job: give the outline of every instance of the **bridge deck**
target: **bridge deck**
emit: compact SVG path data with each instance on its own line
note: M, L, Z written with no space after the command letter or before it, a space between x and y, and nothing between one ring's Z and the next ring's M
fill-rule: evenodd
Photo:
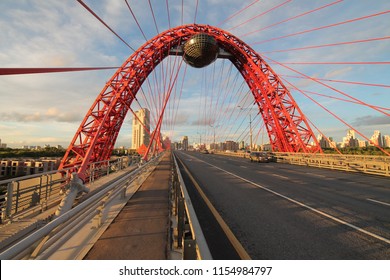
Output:
M139 260L158 259L158 260L167 259L168 251L169 211L169 180L171 173L171 165L170 154L166 154L160 163L125 206L105 232L95 244L84 259L94 260L101 259L107 260L118 259L135 259Z

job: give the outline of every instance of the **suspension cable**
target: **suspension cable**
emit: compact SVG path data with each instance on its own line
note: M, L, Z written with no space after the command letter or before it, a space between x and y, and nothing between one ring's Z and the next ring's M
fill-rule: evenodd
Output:
M218 27L223 24L230 20L236 16L243 12L253 5L260 1L261 0L256 0L250 4L242 9L241 9L235 13L228 17L228 18L221 22L216 25Z
M245 24L246 24L251 21L266 14L270 12L287 4L293 0L288 0L268 10L253 17L227 30L229 30L230 31L239 27Z
M125 0L127 6L133 17L133 18L135 21L137 25L145 40L146 42L147 40L147 38L140 25L137 19L130 6L127 0Z
M349 100L333 96L325 95L326 94L317 93L312 91L302 90L303 91L310 94L319 96L324 97L341 101L356 104L364 106L368 106L366 104L362 104L362 103L351 100ZM378 109L383 110L390 110L390 108L387 108L378 106L370 105Z
M319 106L334 117L345 125L349 127L351 129L355 131L362 137L370 143L374 144L374 145L387 155L389 155L390 157L390 153L388 152L378 145L374 143L372 143L372 141L359 131L351 125L338 116L327 108L318 102L301 90L292 84L290 82L286 81L288 84L301 93L317 105Z
M320 81L324 81L338 83L353 84L367 86L379 87L390 88L390 85L382 84L366 83L353 81L337 80L332 79L316 78L316 79ZM281 76L292 78L305 79L309 79L301 76L285 75L278 75ZM313 78L312 76L311 78Z
M83 67L79 68L73 67L68 68L66 67L64 68L0 68L0 75L12 75L33 74L51 73L60 72L67 72L84 71L105 70L113 69L117 69L119 67Z
M127 46L133 51L135 52L136 50L133 48L123 39L110 27L96 14L81 0L76 0L86 9L96 18L118 38Z
M390 114L379 109L369 104L365 103L360 100L349 95L339 90L324 83L320 81L315 78L308 76L284 64L276 61L270 58L267 58L268 60L273 62L296 73L297 73L302 76L311 80L328 88L345 96L358 102L358 103L365 104L369 107L388 116L390 116Z
M171 27L171 22L169 8L168 0L166 0L167 15L168 17L168 26L170 30Z
M246 36L250 35L254 33L260 32L283 23L293 20L298 18L309 14L320 10L325 8L339 3L345 1L343 0L340 0L333 2L326 5L303 13L298 15L284 20L256 30L248 33L246 33L240 36L242 38Z
M148 0L149 5L152 15L155 26L157 33L158 34L160 33L158 29L158 28L154 12L152 5L150 0Z
M323 62L319 61L321 62L285 62L282 64L287 65L386 65L390 64L390 61L365 61L359 62L361 61L356 61L348 62L350 61L332 62Z
M367 19L374 17L383 15L389 13L390 13L390 9L386 11L369 15L344 21L328 25L317 27L294 33L285 35L284 36L276 37L269 39L257 42L252 43L251 45L256 45L265 43L277 40L295 36L320 30L329 28L337 26L354 22Z
M196 21L198 9L199 0L196 1L196 6L194 18L194 23L196 23Z
M313 127L321 134L321 136L326 138L326 140L332 148L334 148L337 152L337 153L342 155L342 153L337 147L337 145L333 145L332 141L313 123L309 118L308 120Z
M311 49L328 47L332 47L342 45L356 44L382 40L386 40L390 39L390 36L384 36L386 37L374 38L359 40L345 42L341 42L328 44L318 45L310 46L295 48L279 50L267 51L262 53L277 53L284 52L297 51Z

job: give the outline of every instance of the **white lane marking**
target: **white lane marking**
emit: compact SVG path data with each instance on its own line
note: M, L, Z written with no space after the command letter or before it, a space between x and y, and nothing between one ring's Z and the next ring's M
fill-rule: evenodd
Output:
M277 174L271 173L273 174L269 174L275 177L282 178L280 179L285 179L289 180L289 178L288 177Z
M286 196L272 190L268 188L241 177L235 174L218 167L207 162L203 161L205 163L222 171L226 173L242 180L259 188L276 195L287 200L321 215L341 224L342 224L355 230L367 235L384 242L388 244L390 244L390 240L381 236L378 235L370 232L359 227L342 220L338 218L316 209L303 203Z
M309 173L305 172L305 174L316 177L324 178L328 176L326 176L321 174Z
M380 204L388 206L390 206L390 204L388 203L387 203L380 201L372 199L370 199L368 198L367 200Z

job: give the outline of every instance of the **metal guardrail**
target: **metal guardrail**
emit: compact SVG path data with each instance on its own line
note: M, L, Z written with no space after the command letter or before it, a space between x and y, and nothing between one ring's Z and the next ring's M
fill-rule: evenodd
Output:
M35 213L39 213L51 207L59 202L61 191L68 182L70 178L71 168L53 171L9 179L0 181L0 209L1 213L0 218L0 223L10 222L19 215ZM91 164L87 170L88 183L91 184L98 178L123 169L133 164L139 164L139 158L134 158L122 157L117 159L104 161Z
M315 155L296 153L298 154L290 153L275 153L278 159L278 162L315 167L331 169L352 172L357 172L390 177L390 157L380 156L367 156L345 155L313 154Z
M94 217L99 217L97 226L102 225L101 214L105 203L106 204L114 197L125 192L130 183L135 179L138 174L156 162L158 158L157 157L114 182L103 188L98 192L62 215L47 224L6 250L0 253L0 259L3 260L24 258L25 255L31 255L32 246L36 248L32 253L32 258L45 259L59 246L69 238L68 234L72 234L74 230L78 230L77 226L84 223L81 221L89 220ZM32 245L39 242L37 247Z
M197 217L190 198L185 184L179 169L177 161L173 152L172 154L174 164L172 180L172 190L171 194L172 208L172 213L176 220L176 223L174 231L175 246L182 249L182 259L194 259L211 260L212 257L202 230Z
M273 153L277 159L277 162L284 163L322 168L352 172L358 172L368 174L384 176L390 177L390 157L386 156L341 155L333 154L317 154L295 153L291 153L273 152ZM250 156L246 153L224 153L218 152L215 154L238 157L247 158Z

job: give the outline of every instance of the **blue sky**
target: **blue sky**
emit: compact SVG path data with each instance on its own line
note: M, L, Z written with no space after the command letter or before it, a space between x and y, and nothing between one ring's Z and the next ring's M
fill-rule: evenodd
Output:
M254 31L333 2L329 0L314 1L310 0L261 0L219 26L240 38L260 54L280 62L297 62L390 61L390 39L364 43L286 52L274 52L280 50L390 36L390 13L351 23L264 43L260 42L273 38L390 10L390 2L386 0L346 0L318 11L259 32ZM1 0L0 5L0 67L65 67L120 66L133 52L76 1L34 0ZM87 111L115 70L5 76L0 76L0 140L12 147L24 145L68 145ZM226 61L217 60L215 64L203 69L188 69L174 129L168 133L174 141L185 135L190 135L190 142L195 142L201 135L209 141L214 129L224 139L239 140L249 121L249 113L255 115L253 110L237 115L237 121L228 128L222 128L219 120L211 118L212 114L201 109L202 105L215 103L207 93L212 91L211 87L202 85L205 77L220 69L218 73L227 73L230 68ZM390 85L390 65L294 65L289 66L309 76L321 78ZM317 101L370 138L376 128L384 134L390 134L390 117L368 108L323 97L313 96ZM84 1L114 30L136 50L145 42L124 1L117 0L97 1ZM160 33L177 25L193 23L195 17L196 1L186 1L182 15L181 0L169 0L169 25L166 1L151 0ZM292 88L292 95L306 116L326 135L340 141L348 127L298 92ZM234 14L255 1L217 0L199 0L196 22L216 26ZM390 88L362 86L339 83L327 83L335 88L369 104L390 108ZM157 35L148 1L128 0L148 40ZM298 74L269 61L275 72L285 78L300 89L345 98L327 88L308 80L285 77ZM116 144L130 146L131 132L131 116L127 116ZM227 77L234 93L242 92L247 95L245 86L241 88L242 78L233 84L236 75L234 68ZM238 99L232 98L232 108L252 106L250 99L237 103ZM256 16L282 3L285 5L262 16ZM254 134L260 129L254 126ZM222 87L222 82L214 85ZM244 22L255 17L249 23ZM173 127L166 127L167 132Z

